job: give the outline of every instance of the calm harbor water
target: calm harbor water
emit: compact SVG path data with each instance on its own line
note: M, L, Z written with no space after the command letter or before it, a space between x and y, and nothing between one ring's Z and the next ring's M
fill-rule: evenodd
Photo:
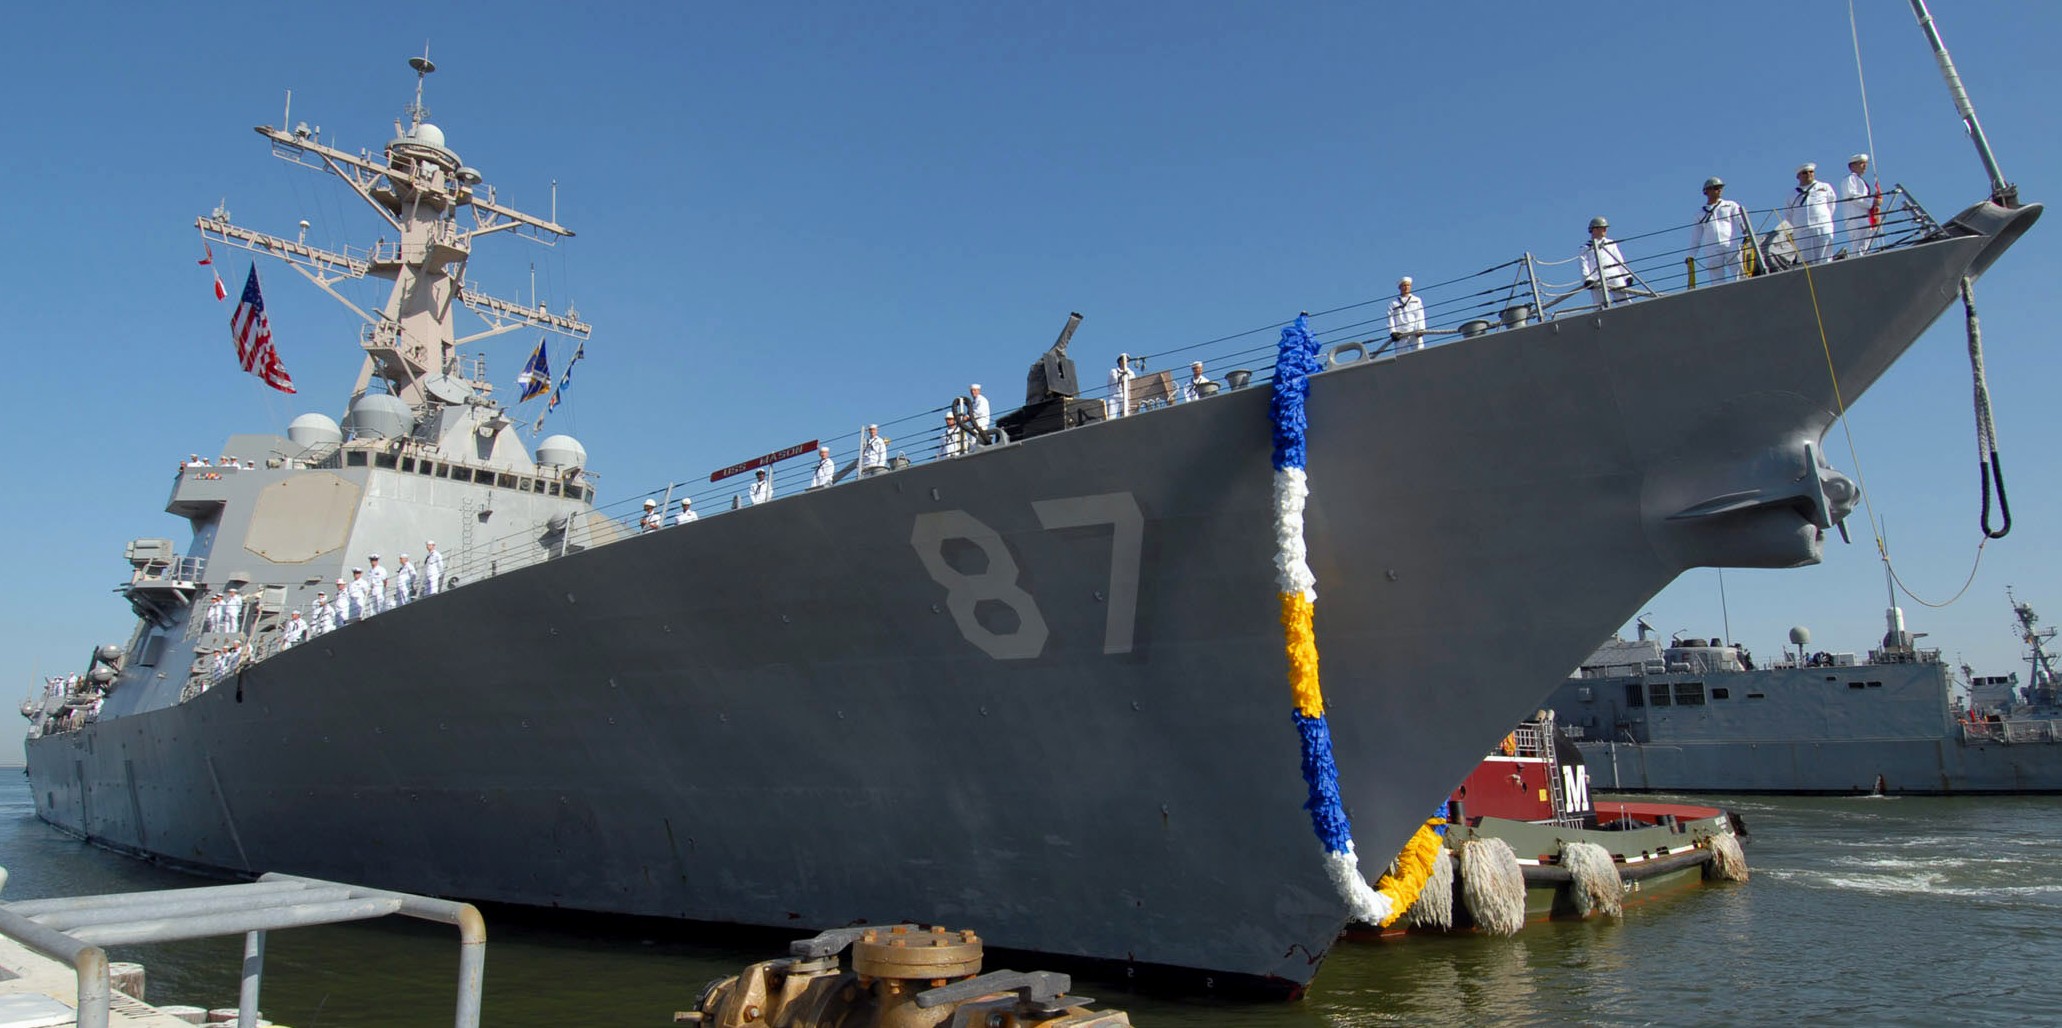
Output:
M1306 999L1295 1004L1249 1005L1133 995L1110 983L1077 980L1076 989L1131 1013L1135 1023L1216 1026L1348 1026L1384 1024L1770 1024L1809 1021L1921 1026L1968 1018L1992 1024L2054 1023L2062 998L2051 969L2062 962L2062 884L2051 851L2062 834L2062 797L1975 800L1727 798L1749 823L1752 882L1679 892L1631 909L1619 923L1533 924L1514 939L1425 938L1393 943L1344 943L1332 953ZM662 922L579 922L490 909L485 1024L661 1026L690 1004L704 982L781 953L777 938L681 938ZM395 922L278 932L268 940L264 1013L295 1028L449 1025L458 947L453 929ZM25 778L0 771L0 863L10 871L5 899L205 884L86 846L35 820ZM241 940L225 939L117 951L146 964L154 1002L233 1006Z

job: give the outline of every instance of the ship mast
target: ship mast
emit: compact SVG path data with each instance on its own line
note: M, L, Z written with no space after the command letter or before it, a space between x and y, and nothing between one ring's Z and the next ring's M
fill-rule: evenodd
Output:
M366 150L353 154L328 146L302 121L289 130L259 125L254 130L271 142L275 157L338 176L392 228L397 239L334 252L234 225L223 208L195 222L204 238L280 259L365 321L359 341L367 356L353 391L353 400L367 392L375 381L419 412L437 406L483 401L493 388L482 376L467 377L456 358L457 347L519 329L533 328L583 340L592 333L573 307L555 314L542 303L524 304L492 296L465 282L465 272L476 237L510 230L548 246L574 234L551 218L541 218L497 203L492 189L446 145L442 131L428 121L423 99L424 79L436 68L426 54L408 59L418 78L413 99L404 109L408 124L395 123L396 135L377 158ZM376 278L392 282L386 304L374 313L361 308L334 288L341 280ZM471 310L487 323L484 329L462 337L455 334L455 306Z
M2030 605L2019 602L2008 587L2008 598L2017 620L2017 628L2020 638L2029 648L2028 660L2030 665L2031 688L2034 695L2051 695L2056 686L2056 675L2052 658L2045 648L2045 644L2057 635L2056 628L2038 629L2038 616Z

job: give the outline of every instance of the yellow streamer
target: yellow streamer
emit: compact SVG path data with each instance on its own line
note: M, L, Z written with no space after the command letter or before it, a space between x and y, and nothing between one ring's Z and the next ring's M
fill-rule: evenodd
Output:
M1444 838L1435 830L1448 822L1443 818L1432 818L1419 828L1396 858L1394 873L1385 873L1375 885L1375 890L1392 899L1391 914L1381 922L1380 927L1388 927L1403 916L1415 902L1433 872L1435 859L1444 859Z
M1324 716L1324 706L1319 677L1318 656L1314 635L1314 604L1299 593L1279 594L1281 605L1280 619L1285 631L1285 646L1289 667L1289 678L1297 712L1308 718Z

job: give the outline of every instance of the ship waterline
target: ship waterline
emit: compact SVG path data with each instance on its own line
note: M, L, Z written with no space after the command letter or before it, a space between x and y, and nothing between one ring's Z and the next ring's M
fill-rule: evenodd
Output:
M977 926L994 946L1193 972L1213 985L1306 983L1346 918L1309 831L1276 620L1266 394L1247 389L1098 426L1058 432L563 556L417 601L266 659L188 701L132 711L26 744L38 813L106 846L233 874L282 871L472 899L804 929L901 919ZM1693 565L1788 567L1816 560L1825 525L1843 515L1838 478L1815 455L1841 398L1852 403L2040 212L1981 204L1953 221L1944 237L1887 252L1528 325L1388 360L1344 366L1312 379L1309 533L1330 724L1364 866L1393 853L1482 752L1638 605Z

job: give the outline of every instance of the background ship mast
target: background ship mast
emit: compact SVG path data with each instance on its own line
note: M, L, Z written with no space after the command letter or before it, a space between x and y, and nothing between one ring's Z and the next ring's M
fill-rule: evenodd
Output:
M583 340L592 333L572 306L559 315L540 303L526 305L492 296L466 283L465 272L475 237L511 230L548 246L574 233L555 222L500 205L476 169L463 165L428 116L422 100L424 78L436 68L426 55L408 60L418 75L414 99L406 106L407 126L395 122L396 137L385 146L382 160L363 150L353 155L324 144L304 121L287 130L258 125L254 131L270 140L275 157L337 175L397 232L399 240L335 252L234 225L222 208L195 222L204 238L280 259L366 321L359 339L367 357L353 390L353 399L366 393L377 378L387 391L417 409L462 403L491 394L491 383L463 375L454 352L460 346L521 328L535 328ZM375 313L364 310L337 291L336 282L370 277L392 282L387 302ZM487 322L485 329L460 338L453 329L454 300ZM461 223L459 210L469 210L469 218Z

